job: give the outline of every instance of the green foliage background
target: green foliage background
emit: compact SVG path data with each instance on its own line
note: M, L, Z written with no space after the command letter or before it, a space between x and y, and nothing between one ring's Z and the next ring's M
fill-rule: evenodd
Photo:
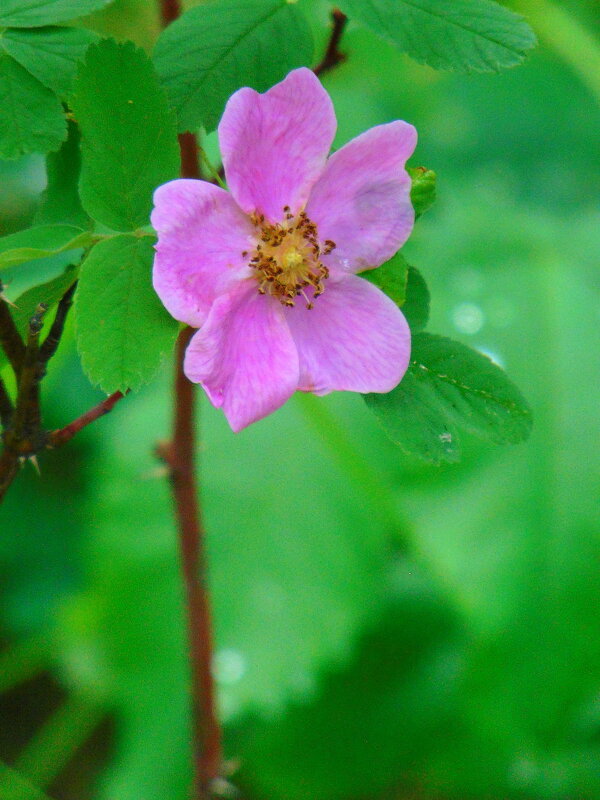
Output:
M500 449L464 437L462 462L435 468L410 459L389 442L359 396L296 397L276 414L234 437L218 412L203 401L200 456L218 649L216 667L227 754L247 800L365 800L369 798L471 798L560 800L600 798L600 581L597 515L598 383L598 210L600 98L571 63L575 47L560 56L547 18L539 46L521 67L496 75L452 75L420 66L353 24L342 41L349 60L323 79L334 100L339 122L337 146L374 124L401 117L415 123L421 137L414 162L435 169L439 200L418 225L404 252L428 280L432 296L432 329L493 354L530 399L536 421L530 442ZM1 511L0 570L4 656L0 655L0 755L58 799L141 800L185 799L188 782L186 674L176 549L168 490L152 456L152 444L168 434L170 366L166 363L155 381L42 463L42 479L24 469ZM48 426L64 424L99 398L80 370L71 329L44 387ZM31 221L45 180L41 158L0 163L0 233L10 233ZM93 17L96 30L151 45L158 22L148 3L121 0ZM600 45L600 27L591 1L561 4ZM319 54L325 44L328 6L314 0L311 18ZM536 20L538 0L512 4ZM80 748L94 729L101 756Z

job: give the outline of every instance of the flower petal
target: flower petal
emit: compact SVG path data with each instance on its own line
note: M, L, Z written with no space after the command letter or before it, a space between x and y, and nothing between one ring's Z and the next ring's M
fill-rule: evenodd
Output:
M410 199L411 180L404 167L406 159L413 153L418 135L414 127L402 121L395 122L375 127L354 139L330 157L321 176L313 188L306 210L308 215L318 226L320 240L331 239L337 246L326 262L346 271L355 272L378 266L391 258L406 241L414 225L414 212Z
M222 408L232 428L236 432L276 410L290 397L297 388L299 371L298 356L295 345L284 319L283 306L271 297L258 294L256 281L248 281L216 300L204 325L191 341L185 354L184 370L189 379L203 385L213 405Z
M347 274L337 282L327 281L324 293L316 299L311 310L299 303L286 310L286 318L299 352L300 364L300 376L299 389L323 395L335 390L346 390L360 392L389 392L399 383L408 366L410 355L410 329L401 311L385 294L365 279Z
M306 203L311 188L323 169L335 134L336 121L331 99L314 74L309 69L301 68L291 72L284 80L262 95L249 88L241 88L228 101L218 129L219 140L227 182L232 194L242 209L248 213L257 211L263 214L273 223L283 219L283 207L289 205L295 214Z
M155 207L150 219L158 234L153 273L154 288L168 311L177 319L198 328L204 321L214 299L234 282L248 272L247 259L242 257L242 252L252 248L253 227L247 217L242 213L229 193L205 181L180 179L172 181L159 187L154 194Z

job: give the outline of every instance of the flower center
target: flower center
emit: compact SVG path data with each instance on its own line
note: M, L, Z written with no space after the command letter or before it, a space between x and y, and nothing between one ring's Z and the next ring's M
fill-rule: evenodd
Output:
M323 282L329 277L329 269L321 262L321 256L329 253L337 246L330 240L325 240L322 247L319 241L317 227L302 210L296 217L291 212L288 206L283 209L285 221L275 224L266 223L263 215L252 214L251 221L258 230L258 241L253 252L243 252L243 257L250 256L249 265L256 272L255 276L259 284L258 291L262 294L269 294L277 298L283 305L294 306L296 297L301 294L310 310L313 306L313 300L325 291ZM307 296L306 289L312 289L312 297Z

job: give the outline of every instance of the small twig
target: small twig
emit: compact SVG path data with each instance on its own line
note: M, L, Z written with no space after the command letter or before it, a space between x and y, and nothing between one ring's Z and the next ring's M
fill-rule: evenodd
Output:
M25 345L16 327L15 323L5 300L0 299L0 346L4 351L16 375L20 373L21 366L25 352Z
M12 402L5 385L1 378L0 381L0 424L4 430L6 430L11 421L14 410Z
M111 411L118 401L124 397L123 392L116 392L108 397L103 401L64 427L51 432L48 440L47 447L52 448L60 447L69 441L80 431L88 425Z
M52 358L56 351L63 333L67 315L73 303L73 296L77 285L76 281L67 291L63 296L59 302L55 317L49 332L44 342L40 348L39 361L42 368Z
M36 390L39 379L38 359L39 351L39 338L43 323L43 319L48 307L44 304L39 304L34 315L29 322L28 338L22 363L19 379L17 401L10 432L10 438L17 442L21 442L31 422L39 420L38 394Z
M326 51L322 60L313 70L316 75L320 75L334 67L346 59L346 55L340 52L338 48L348 19L339 9L335 8L332 12L332 30Z
M201 173L199 163L199 149L196 135L192 133L183 133L178 136L181 156L181 176L188 178L201 178Z

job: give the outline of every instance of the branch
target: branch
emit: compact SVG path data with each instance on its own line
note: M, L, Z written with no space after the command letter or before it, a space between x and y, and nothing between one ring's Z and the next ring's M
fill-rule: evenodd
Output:
M326 51L322 60L313 70L316 75L320 75L346 60L346 55L340 52L338 48L346 25L348 20L345 14L336 8L332 12L332 30Z
M25 351L25 346L16 326L7 304L6 301L0 298L0 345L6 354L12 368L17 376L20 372L21 366ZM0 294L2 288L0 283Z
M50 433L47 446L50 448L56 448L61 446L69 441L80 431L88 425L111 411L118 401L122 399L125 395L120 392L116 392L66 426Z
M77 283L76 281L67 291L60 300L57 310L56 315L49 332L43 344L40 349L39 360L41 366L45 366L55 353L57 349L64 330L64 327L69 310L72 306L74 293L76 289Z
M8 428L14 412L13 404L3 381L0 378L0 424L5 431Z

